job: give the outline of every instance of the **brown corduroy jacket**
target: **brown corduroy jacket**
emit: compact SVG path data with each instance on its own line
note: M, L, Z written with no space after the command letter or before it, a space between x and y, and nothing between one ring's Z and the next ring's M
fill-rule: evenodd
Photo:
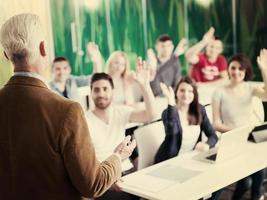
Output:
M0 91L0 199L3 200L33 200L80 200L84 197L95 197L104 193L121 175L121 166L119 158L114 155L110 156L107 160L101 163L97 161L87 125L83 112L79 104L66 99L50 91L42 81L36 78L19 76L13 76L5 86Z

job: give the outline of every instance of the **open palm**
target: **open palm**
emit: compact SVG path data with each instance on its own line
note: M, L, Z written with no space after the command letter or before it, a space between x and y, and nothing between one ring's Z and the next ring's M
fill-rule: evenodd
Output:
M146 62L144 61L139 57L137 61L136 70L136 72L134 76L135 80L141 85L144 85L149 84L150 80L150 71L146 64Z
M99 50L98 45L97 45L93 42L89 42L86 47L87 48L87 52L89 56L92 60L94 62L99 62L101 59L101 54Z
M184 54L188 47L188 40L186 38L182 38L177 46L175 50L175 54L178 56L182 55L183 54Z
M207 42L211 41L214 37L214 35L215 29L212 27L204 34L203 39L206 43Z
M267 49L261 49L259 56L257 58L257 62L259 66L259 67L261 70L265 70L266 72L267 68Z
M161 83L160 84L160 85L162 92L166 98L167 98L170 105L175 105L175 95L173 90L172 87L168 86L165 85L167 84Z

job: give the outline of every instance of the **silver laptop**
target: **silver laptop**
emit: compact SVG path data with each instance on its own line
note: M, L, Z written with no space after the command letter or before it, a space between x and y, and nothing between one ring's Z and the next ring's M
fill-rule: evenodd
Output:
M243 127L236 128L230 131L223 133L220 138L216 147L209 150L210 151L202 152L200 153L195 156L194 159L203 161L211 163L219 163L237 156L241 154L244 150L248 141L248 137L253 127L251 126L241 126Z

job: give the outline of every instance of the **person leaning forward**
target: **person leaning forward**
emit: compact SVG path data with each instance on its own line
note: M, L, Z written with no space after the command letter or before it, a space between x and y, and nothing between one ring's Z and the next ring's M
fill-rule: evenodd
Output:
M136 144L134 140L131 142L129 137L116 147L113 154L101 163L96 159L95 152L83 112L79 104L59 96L48 89L41 75L45 68L46 50L42 28L38 16L31 14L21 14L12 17L3 24L0 31L0 40L6 56L14 64L14 75L0 91L0 181L0 199L11 200L15 199L40 200L79 200L88 197L96 197L102 194L115 182L121 178L121 161L129 157Z

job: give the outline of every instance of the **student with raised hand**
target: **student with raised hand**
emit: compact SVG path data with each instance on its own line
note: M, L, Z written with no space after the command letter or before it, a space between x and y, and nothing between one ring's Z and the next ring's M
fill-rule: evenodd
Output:
M60 95L70 99L78 102L82 102L81 97L78 91L78 87L88 86L90 82L91 78L92 75L83 75L77 76L71 75L71 67L69 61L66 57L61 56L54 58L54 59L52 63L52 79L49 83L49 87L55 92ZM97 48L99 47L92 42L87 45L87 54L91 57L93 64L93 73L95 73L101 71L101 55L97 54L97 51L93 50L95 49L99 49Z
M251 80L253 76L253 69L250 60L245 55L239 54L232 57L229 61L228 71L230 80L227 84L218 88L214 93L212 101L213 119L214 128L218 131L223 133L238 127L242 126L246 123L250 123L254 125L261 123L253 108L253 104L252 101L253 97L257 97L264 101L267 101L267 49L262 49L259 56L256 58L264 81L264 87L258 87L251 84L247 81ZM251 194L251 199L256 200L263 199L261 191L264 175L264 171L261 170L239 181L238 182L232 199L235 200L241 199L250 186L250 178L252 179Z
M155 46L157 53L157 57L154 53L152 49L148 49L147 53L148 57L148 63L150 66L152 76L152 80L150 83L153 92L155 96L163 96L162 92L160 88L160 83L162 82L169 86L170 86L174 89L178 82L181 77L181 67L179 59L179 56L183 54L187 48L187 41L185 38L181 39L174 51L174 45L172 40L170 36L166 34L159 36L156 42L156 46Z
M215 145L218 139L212 126L208 118L204 107L198 103L198 95L196 87L192 79L187 76L181 78L174 92L170 85L168 88L165 84L161 83L161 88L164 95L168 100L168 107L164 110L162 114L162 118L165 129L166 136L157 153L155 159L156 163L172 158L180 154L195 150L203 151L207 150ZM208 139L207 143L201 142L201 133L203 130Z
M116 146L117 146L121 139L125 137L125 128L127 123L134 122L144 123L152 121L155 117L155 100L149 84L149 70L141 60L139 59L137 63L137 70L134 78L141 90L143 95L145 106L142 110L135 110L131 107L124 105L113 105L112 100L114 96L114 84L111 76L105 73L95 73L92 78L91 85L91 94L95 107L93 110L89 110L86 114L89 128L96 151L97 158L101 161L106 159ZM111 190L117 191L119 189L116 184L108 191L98 199L111 199L112 197L118 199L126 194L119 194ZM126 174L134 170L133 165L128 158L122 164L123 173Z
M135 140L131 142L129 137L118 142L107 159L100 163L96 158L95 151L84 114L79 104L56 94L48 89L43 75L47 66L47 50L41 22L37 15L27 13L14 16L7 20L2 26L0 32L0 42L3 48L5 56L14 64L14 75L0 91L0 149L1 153L0 160L0 199L6 200L21 199L31 199L46 200L50 199L65 200L80 200L100 196L113 184L121 178L121 162L129 157L136 145Z
M78 87L87 86L89 86L88 85L90 81L91 75L85 76L75 76L71 75L71 67L67 58L63 57L57 57L53 60L52 67L52 81L49 82L49 86L51 90L52 90L56 93L69 99L73 100L77 102L81 102L81 97L78 91Z
M227 72L227 62L225 58L222 54L223 50L223 45L222 41L218 38L214 36L215 29L212 26L204 35L201 41L200 41L188 49L185 55L188 63L192 65L189 72L190 77L194 79L198 84L221 84L219 83L224 82L228 79ZM206 51L203 53L200 52L206 47Z

